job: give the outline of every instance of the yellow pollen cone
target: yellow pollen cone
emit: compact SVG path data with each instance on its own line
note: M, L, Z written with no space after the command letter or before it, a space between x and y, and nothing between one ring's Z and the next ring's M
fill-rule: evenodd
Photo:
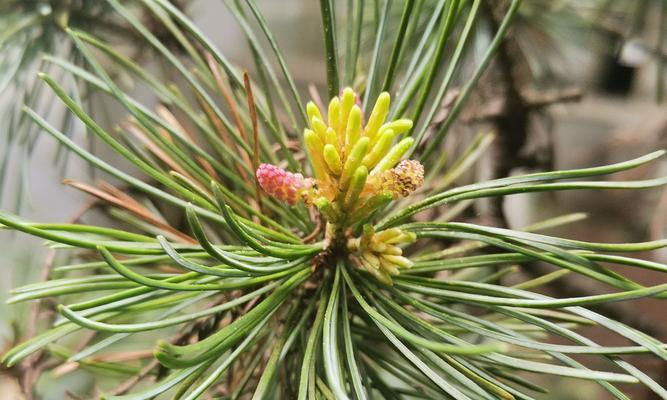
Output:
M349 115L352 108L355 104L355 95L354 91L350 87L346 87L343 92L341 99L341 109L340 113L341 117L340 129L338 133L341 135L341 143L345 143L343 139L345 135L348 122Z
M360 165L361 165L363 158L367 151L369 140L367 137L360 138L352 149L345 162L339 183L339 187L342 192L346 191L350 180L353 174Z
M338 141L338 136L334 130L330 127L326 129L325 136L325 140L326 144L329 144L333 145L336 149L340 148L340 145Z
M364 134L371 139L376 135L381 126L384 122L388 113L390 104L390 96L386 91L380 94L372 111L365 129Z
M387 130L381 134L378 134L379 138L375 144L371 146L370 152L364 157L363 164L368 168L372 168L390 151L392 143L396 134L393 130Z
M381 173L389 169L394 167L400 160L404 153L411 147L414 142L414 138L409 137L402 140L389 151L379 162L372 171L371 174Z
M319 120L323 120L320 110L314 102L311 101L307 103L307 110L308 122L309 120L312 126L313 123L313 118L318 118Z
M340 101L338 97L334 97L329 104L328 111L328 126L332 128L337 133L340 129Z
M331 144L326 144L323 149L323 157L328 168L331 173L335 176L339 176L341 172L342 168L342 164L340 156L337 151L335 146Z
M352 148L356 143L358 139L361 135L361 123L362 115L361 110L358 106L354 105L351 110L349 114L348 121L346 128L345 143L345 153L349 154Z
M313 127L313 129L317 134L322 142L325 142L326 138L326 133L327 127L325 123L318 117L316 115L311 121L311 123Z
M350 181L349 187L345 196L344 201L344 210L352 209L357 202L366 182L368 175L368 169L364 166L359 166L353 175Z
M317 134L313 131L309 129L305 129L304 134L304 139L311 161L315 176L318 180L327 181L328 179L328 175L323 157L323 149L324 145Z
M404 133L412 129L413 124L411 120L407 119L400 119L383 124L379 130L378 134L374 136L374 137L371 141L371 146L373 146L385 131L392 130L398 135Z

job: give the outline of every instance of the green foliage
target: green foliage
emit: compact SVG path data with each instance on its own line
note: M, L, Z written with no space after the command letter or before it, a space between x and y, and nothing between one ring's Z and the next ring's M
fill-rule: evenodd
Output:
M533 232L579 219L579 215L567 216L521 231L450 221L477 199L523 193L566 190L642 189L665 185L667 178L633 181L584 180L638 168L663 156L663 150L615 165L517 176L451 187L473 167L493 137L482 133L460 157L447 162L445 138L519 13L521 0L512 1L497 32L493 32L472 70L461 71L472 58L468 44L474 36L482 37L480 0L383 2L320 0L329 99L345 85L360 93L366 119L380 90L390 91L396 100L389 112L391 119L413 119L411 157L424 163L426 178L423 193L385 206L389 198L380 198L370 221L376 233L394 227L418 239L402 253L415 264L385 285L366 271L367 265L330 241L318 212L301 203L293 207L265 195L255 181L257 159L313 175L302 151L307 110L273 35L254 1L227 0L226 4L243 28L254 55L257 82L246 80L245 70L232 65L190 19L168 0L106 1L107 12L122 20L178 74L181 85L152 78L150 72L85 27L71 26L66 31L81 57L82 64L50 54L43 62L116 101L130 116L117 127L107 129L47 71L39 77L89 131L143 174L131 175L90 152L30 107L24 113L46 134L97 169L128 187L125 191L106 185L97 188L74 181L72 185L106 201L115 227L33 223L2 211L0 221L4 227L42 238L77 262L55 267L49 280L15 289L10 303L55 297L60 316L49 329L7 351L2 361L11 368L40 350L103 374L112 371L142 380L128 393L109 393L105 399L147 399L162 395L194 400L208 394L224 398L357 399L383 398L532 399L545 390L531 380L535 373L595 381L617 399L627 399L618 383L639 383L666 399L667 390L621 357L630 354L652 355L667 362L667 345L635 329L590 310L588 306L644 297L666 298L667 285L644 286L612 269L612 264L667 273L667 265L609 253L632 253L667 247L667 240L628 244L601 244L557 238ZM544 296L542 287L566 274L575 274L610 286L610 292L572 299ZM112 78L107 68L120 69L153 90L161 103L155 111L137 101ZM176 55L129 7L138 5L147 8L178 43L182 53ZM626 346L602 346L577 331L580 326L599 325L634 344ZM539 261L559 268L553 273L507 287L502 279ZM114 354L129 343L153 352L155 362L140 360L128 362L102 361L100 353ZM75 350L61 346L61 340L85 330L96 333L90 344ZM435 118L453 84L462 89L443 122ZM579 354L597 358L599 369L591 369L575 358ZM365 52L361 38L374 38L371 52ZM156 330L148 345L137 334ZM420 217L428 210L437 212L433 222ZM257 36L267 40L271 50L263 49ZM334 17L348 15L344 25ZM282 78L272 69L277 62Z

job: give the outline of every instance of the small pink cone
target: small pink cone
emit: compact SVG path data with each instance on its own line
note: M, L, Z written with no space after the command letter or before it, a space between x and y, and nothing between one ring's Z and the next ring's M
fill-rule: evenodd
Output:
M257 170L256 174L260 187L268 194L277 199L292 205L296 204L301 198L302 193L313 186L313 180L309 178L304 178L302 174L298 173L291 173L271 164L261 164Z

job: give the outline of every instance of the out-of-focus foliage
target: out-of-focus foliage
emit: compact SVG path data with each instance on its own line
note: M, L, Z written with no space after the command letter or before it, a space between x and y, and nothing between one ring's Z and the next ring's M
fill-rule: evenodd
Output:
M75 132L74 121L71 117L58 118L61 110L54 106L54 100L35 80L36 72L51 72L51 65L43 60L44 55L57 55L84 69L88 68L68 36L66 29L78 29L107 38L112 45L132 47L136 55L141 55L146 49L145 42L125 21L112 12L110 5L104 1L90 0L1 0L0 5L0 87L2 112L0 116L0 135L2 154L0 165L0 191L4 200L11 196L6 193L12 193L16 209L22 209L22 203L26 201L28 161L35 148L39 135L23 114L22 107L27 104L54 119L61 121L60 130L71 136ZM174 42L165 29L157 29L161 24L158 18L151 15L145 6L139 6L132 11L147 23L155 26L163 41L168 45ZM79 84L72 82L63 82L69 94L82 102L87 101L87 83ZM65 166L68 158L65 152L58 151L53 162ZM6 182L8 173L21 176L18 187ZM186 7L186 1L175 2L180 8ZM151 57L144 54L145 59Z

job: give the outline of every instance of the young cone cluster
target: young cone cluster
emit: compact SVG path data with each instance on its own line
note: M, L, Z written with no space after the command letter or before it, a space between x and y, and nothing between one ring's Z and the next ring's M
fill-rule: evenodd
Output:
M293 204L300 198L317 206L328 221L339 226L348 226L369 216L376 210L393 199L407 196L423 183L424 169L417 160L400 160L415 141L409 136L395 143L397 138L412 129L412 121L404 119L386 122L391 99L387 92L380 94L366 124L355 92L348 87L329 103L326 120L318 107L312 101L307 104L309 127L304 130L304 140L314 176L314 182L265 163L257 171L257 177L261 187L269 194L280 200Z
M340 239L348 228L361 225L371 217L374 212L391 201L408 195L420 187L424 180L424 168L417 160L400 160L415 141L410 137L398 139L412 128L412 121L407 119L386 121L390 105L390 95L385 92L380 94L365 124L363 113L359 105L358 97L352 89L347 88L329 102L326 119L321 111L312 101L307 104L309 127L304 130L304 141L315 178L305 178L300 174L292 173L269 164L261 164L256 173L258 181L264 191L275 198L293 205L300 199L317 207L327 221L327 233L333 241ZM370 272L383 282L391 283L390 276L398 274L398 269L411 266L410 261L403 257L399 244L412 242L414 237L395 229L375 234L370 226L365 226L363 235L357 239L349 239L347 249L355 255Z
M333 98L328 107L326 124L320 109L312 101L307 106L307 110L310 127L304 130L304 139L316 179L318 191L315 203L330 222L345 226L369 216L374 211L391 200L408 195L423 183L423 168L418 161L407 161L413 168L394 168L414 142L411 137L407 137L394 144L397 138L412 128L412 121L405 119L386 122L390 104L390 95L385 92L379 96L366 124L363 123L363 114L353 90L347 87L339 97Z

